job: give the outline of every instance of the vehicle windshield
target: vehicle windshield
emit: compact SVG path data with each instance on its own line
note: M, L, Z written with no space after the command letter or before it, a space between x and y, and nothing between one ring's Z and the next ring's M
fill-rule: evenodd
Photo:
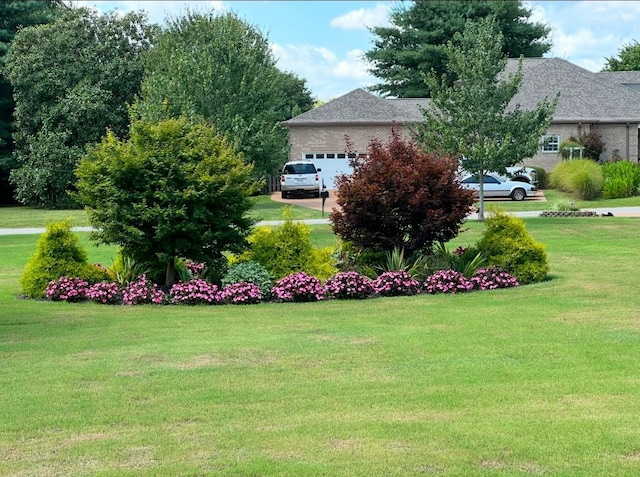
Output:
M312 164L306 164L289 164L285 165L283 172L286 174L316 174L316 167Z

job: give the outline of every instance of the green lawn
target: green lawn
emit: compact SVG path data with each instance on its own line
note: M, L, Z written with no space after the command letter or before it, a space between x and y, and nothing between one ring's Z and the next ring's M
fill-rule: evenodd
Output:
M38 236L0 236L0 446L0 475L47 476L51 475L150 476L203 475L228 476L394 476L423 475L508 476L541 475L576 476L594 475L637 476L640 472L640 377L640 303L638 285L640 219L617 218L527 219L527 227L534 237L548 246L552 279L537 285L493 292L299 304L265 304L242 307L118 307L19 300L18 279ZM473 221L454 245L475 243L484 225ZM92 247L82 233L91 261L109 261L114 249ZM312 227L319 245L333 241L328 226Z

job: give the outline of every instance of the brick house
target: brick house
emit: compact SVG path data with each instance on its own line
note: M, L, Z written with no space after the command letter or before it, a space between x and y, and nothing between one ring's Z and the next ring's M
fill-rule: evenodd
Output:
M553 98L559 91L560 97L551 126L540 142L540 148L534 157L524 159L522 164L540 166L550 171L559 160L558 149L561 142L582 132L595 131L602 135L606 149L600 160L608 160L615 150L620 156L636 162L639 156L640 98L640 72L606 72L594 73L559 58L529 58L523 60L523 79L520 89L512 101L524 110L533 108L545 97ZM289 130L290 142L289 159L311 159L322 169L327 187L332 188L334 175L349 171L347 152L347 137L353 154L365 154L371 138L376 137L384 141L388 138L392 127L399 128L410 136L410 125L424 121L420 109L429 106L429 99L420 98L406 99L381 98L362 89L357 89L282 123ZM515 72L517 60L508 60L506 72Z

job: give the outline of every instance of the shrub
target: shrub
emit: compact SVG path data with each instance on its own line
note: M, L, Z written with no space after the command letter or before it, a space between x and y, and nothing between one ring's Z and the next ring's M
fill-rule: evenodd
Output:
M479 267L483 266L486 261L481 252L474 248L470 247L458 247L451 253L442 242L434 247L432 254L428 257L427 264L427 269L433 272L444 270L452 270L457 272L468 278L474 275Z
M583 144L580 143L576 137L572 136L566 140L561 142L558 153L562 159L566 160L580 158L580 153L576 151L571 152L571 148L584 148ZM584 158L584 149L582 155Z
M259 227L248 237L250 249L239 257L239 261L254 261L259 263L276 279L280 279L291 274L303 271L316 276L321 279L325 279L335 274L336 270L331 248L315 250L311 242L309 225L299 222L293 222L290 217L290 208L285 208L284 224L276 228L266 227Z
M497 266L515 277L520 284L526 284L539 282L545 279L549 269L545 247L533 239L526 230L524 222L520 219L507 214L503 211L496 208L493 213L486 221L486 230L477 245L478 250L485 256L489 264Z
M553 202L549 205L548 210L556 212L561 211L576 211L580 209L574 205L574 202L565 199L561 199Z
M60 301L77 302L86 299L87 291L89 286L88 282L80 278L60 277L59 279L49 282L45 291L45 297L54 301Z
M272 277L264 266L257 262L251 261L249 262L242 262L231 265L222 280L223 286L235 283L247 282L255 284L259 288L263 298L269 298L273 284Z
M80 278L91 284L108 278L104 272L97 267L88 263L86 253L82 248L77 237L71 230L71 221L50 222L38 242L35 254L31 257L20 280L24 294L33 298L42 298L49 283L64 276L69 277Z
M169 298L171 303L176 304L196 305L203 304L216 304L220 301L219 294L219 290L218 286L202 279L193 279L186 282L179 282L174 284L169 291Z
M143 274L136 280L130 283L123 291L123 303L128 305L147 304L161 304L165 301L166 295L156 284L147 279L146 275Z
M629 197L637 195L640 187L640 166L631 162L623 160L604 164L602 168L604 177L603 192L603 197L607 199Z
M284 302L303 302L316 301L324 299L326 291L317 278L304 272L299 272L287 276L277 281L271 292L276 300Z
M519 286L517 279L508 273L499 269L498 267L490 267L485 269L479 269L475 275L470 280L474 290L489 290Z
M423 285L423 287L429 294L446 293L450 293L452 294L469 291L473 290L473 284L461 273L450 269L448 270L440 270L429 276Z
M336 180L336 194L339 207L330 214L333 230L344 241L351 242L355 248L377 251L389 251L397 247L410 256L419 251L428 251L436 241L446 241L458 235L461 227L474 202L473 193L462 188L457 177L458 161L423 152L415 143L403 139L398 131L393 130L387 145L374 138L370 143L368 157L351 159L353 173L340 175Z
M374 280L373 284L374 292L382 296L398 296L413 295L419 292L420 283L409 275L406 271L389 271L382 274Z
M602 139L602 135L593 130L588 132L582 132L579 136L578 141L584 146L583 157L594 160L595 161L599 161L602 154L605 150L605 143Z
M121 297L121 291L117 283L104 281L93 284L89 287L86 293L87 299L95 303L110 304L114 304L120 301Z
M254 304L260 302L262 298L262 294L258 285L250 282L239 282L235 283L232 283L225 286L220 294L220 299L223 303L240 305L238 304Z
M547 189L549 186L549 176L547 172L544 168L537 166L533 166L533 169L535 169L537 175L538 187L540 189Z
M598 164L588 159L575 159L568 161L563 161L556 165L551 174L550 181L552 188L559 189L574 194L579 198L583 200L590 200L599 196L602 192L603 178L602 167Z
M354 271L341 272L328 279L325 285L328 294L334 298L347 299L363 299L369 297L374 293L373 282L370 278Z

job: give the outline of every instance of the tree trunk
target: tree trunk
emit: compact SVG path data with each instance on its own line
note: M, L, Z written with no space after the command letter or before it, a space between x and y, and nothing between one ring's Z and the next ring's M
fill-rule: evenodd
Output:
M484 221L484 171L481 171L479 175L479 197L478 218L479 221Z
M167 262L167 265L165 279L165 285L169 287L175 283L175 257L171 257Z

